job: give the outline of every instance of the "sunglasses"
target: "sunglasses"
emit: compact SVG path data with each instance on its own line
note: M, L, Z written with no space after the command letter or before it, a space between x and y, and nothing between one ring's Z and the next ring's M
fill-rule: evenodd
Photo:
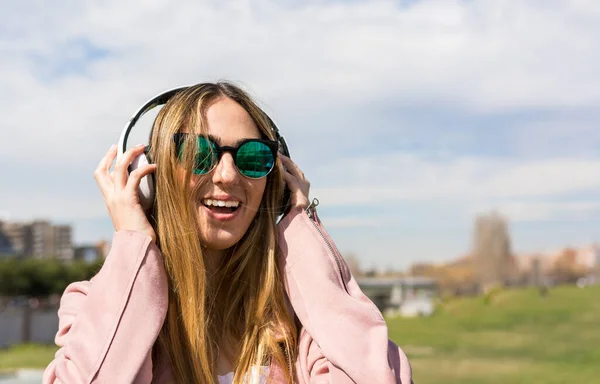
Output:
M237 169L243 176L253 179L259 179L268 175L274 167L279 146L278 141L258 139L246 139L240 142L236 147L226 146L220 146L208 137L201 135L197 135L197 152L194 158L194 163L193 174L202 175L209 173L216 167L224 153L230 153L232 156ZM193 134L183 133L174 133L175 148L179 160L182 161L184 144L187 136Z

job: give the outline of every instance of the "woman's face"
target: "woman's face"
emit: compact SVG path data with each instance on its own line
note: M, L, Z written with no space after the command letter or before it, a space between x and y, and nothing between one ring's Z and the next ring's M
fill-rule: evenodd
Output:
M224 153L215 168L205 176L209 179L200 188L199 198L195 203L197 207L201 241L207 249L216 251L225 250L236 244L245 234L259 209L267 181L266 177L259 179L250 179L243 176L238 172L231 153ZM236 102L228 98L221 98L208 107L206 114L208 134L221 146L231 146L236 147L241 140L249 138L261 138L260 132L248 112ZM191 187L195 188L201 176L192 175ZM234 207L218 207L219 202L223 202Z

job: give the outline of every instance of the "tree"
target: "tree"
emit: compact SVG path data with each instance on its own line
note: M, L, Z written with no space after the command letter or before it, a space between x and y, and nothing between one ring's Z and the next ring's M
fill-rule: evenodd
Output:
M573 283L581 277L585 276L588 272L586 267L578 263L577 256L577 251L571 248L566 248L554 262L551 269L550 273L556 282L561 283Z
M435 279L438 285L441 296L450 295L472 294L476 285L476 281L472 258L468 255L455 261L441 265L436 265L425 263L416 263L410 267L409 272L410 276L423 276Z
M88 280L95 275L102 265L99 263L88 264L83 262L77 262L66 264L56 259L31 259L21 260L10 258L0 261L0 296L21 296L43 298L53 294L61 294L71 282L83 280Z
M57 259L32 259L20 260L13 258L0 261L0 296L24 296L29 298L42 299L54 294L61 294L72 281L88 280L96 274L100 267L101 263L88 264L81 262L66 264ZM37 300L29 300L29 304L23 306L22 327L21 339L26 342L30 340L32 327L32 302L40 302Z

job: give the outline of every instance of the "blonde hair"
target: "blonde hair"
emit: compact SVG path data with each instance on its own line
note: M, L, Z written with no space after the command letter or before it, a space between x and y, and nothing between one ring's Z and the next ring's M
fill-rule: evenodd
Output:
M173 134L186 128L191 133L206 134L206 111L212 103L222 98L229 98L237 102L249 113L262 135L269 139L275 139L267 116L243 90L228 82L198 84L178 93L160 111L153 126L150 155L157 168L155 175L156 197L151 219L157 235L157 241L163 255L169 282L169 301L167 314L153 355L163 357L170 362L174 378L179 383L213 383L216 379L215 366L219 344L224 343L233 346L234 356L228 356L234 364L234 384L241 384L245 374L251 372L251 367L274 363L286 373L287 381L293 383L295 375L294 364L296 359L298 330L285 295L277 261L277 242L276 221L283 196L283 176L279 163L267 177L267 182L259 210L245 235L228 253L215 275L208 276L197 223L197 207L198 191L190 188L191 172L198 143L191 134L186 140L181 161L175 155ZM184 179L177 173L177 168L183 166L187 171Z

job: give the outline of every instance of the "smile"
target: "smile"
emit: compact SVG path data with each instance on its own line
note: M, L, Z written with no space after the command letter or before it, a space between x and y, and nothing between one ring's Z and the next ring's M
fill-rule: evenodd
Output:
M234 218L240 206L240 201L234 200L203 199L201 202L206 208L208 212L211 217L217 220L224 221L230 220Z

